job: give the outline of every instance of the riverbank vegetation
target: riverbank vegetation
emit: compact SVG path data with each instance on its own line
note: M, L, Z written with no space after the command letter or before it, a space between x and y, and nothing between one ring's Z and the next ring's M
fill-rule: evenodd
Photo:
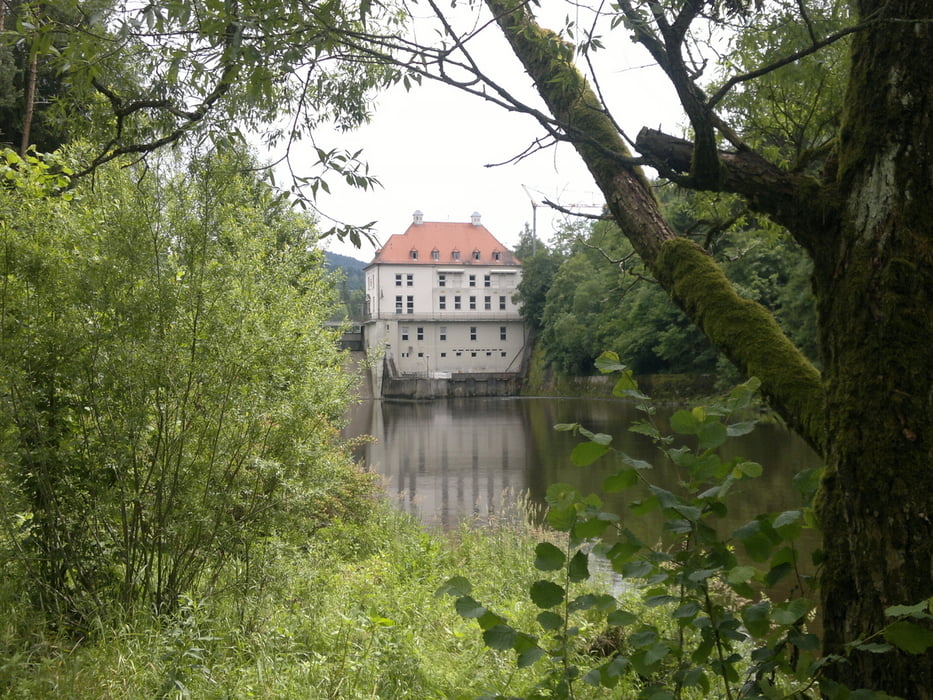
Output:
M517 295L525 321L535 334L537 357L528 382L533 386L555 384L573 377L600 377L594 362L603 350L614 351L636 375L668 377L653 384L649 393L655 397L708 395L711 388L700 375L717 375L720 388L726 388L741 380L737 371L662 290L612 221L605 220L569 225L549 245L542 241L533 242L527 230L516 251L523 261L523 276ZM743 298L757 302L772 312L782 328L813 361L818 363L815 302L809 283L812 267L805 255L794 247L786 231L765 219L751 215L736 197L677 191L664 182L655 182L655 191L667 216L676 226L679 234L702 242Z

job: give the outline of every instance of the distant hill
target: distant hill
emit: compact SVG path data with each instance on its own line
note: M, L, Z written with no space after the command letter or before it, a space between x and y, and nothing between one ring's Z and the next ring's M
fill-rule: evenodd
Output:
M334 320L340 320L346 318L355 321L361 321L363 313L364 287L364 269L367 263L351 257L326 251L324 251L325 261L325 266L328 270L340 273L341 280L338 284L339 297L342 305L335 314Z
M324 251L325 263L328 268L340 268L358 270L361 272L368 263L345 255Z

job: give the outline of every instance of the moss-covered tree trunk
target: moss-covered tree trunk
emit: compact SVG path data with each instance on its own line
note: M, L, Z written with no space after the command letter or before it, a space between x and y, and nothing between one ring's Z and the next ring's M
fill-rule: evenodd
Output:
M854 36L852 71L839 147L838 189L843 201L841 225L823 260L818 260L816 279L826 394L827 432L825 456L831 469L823 487L821 520L827 557L821 580L826 652L843 654L845 642L870 636L885 624L884 607L916 603L933 596L933 374L933 91L931 6L927 0L903 0L887 10L896 21L881 24ZM933 655L857 653L831 673L851 685L883 689L906 698L933 698ZM882 2L871 0L859 7L864 18L881 9ZM902 21L908 17L925 18L927 23Z
M573 143L598 184L619 227L668 293L741 370L761 378L763 390L796 430L825 456L828 468L820 505L826 557L820 578L826 652L848 657L830 667L829 674L849 687L882 690L913 700L933 697L933 655L850 653L846 644L861 639L879 640L888 606L914 604L933 596L933 425L933 234L933 70L933 29L930 0L862 0L857 10L870 28L856 33L846 115L838 146L838 169L820 179L782 170L746 149L717 154L718 166L697 179L696 159L709 157L709 150L650 131L638 140L640 153L665 173L683 173L682 185L742 193L753 207L785 225L814 258L824 370L821 376L791 345L765 310L739 297L711 259L695 245L673 234L598 98L572 64L572 48L536 24L524 5L505 0L486 1L566 137Z

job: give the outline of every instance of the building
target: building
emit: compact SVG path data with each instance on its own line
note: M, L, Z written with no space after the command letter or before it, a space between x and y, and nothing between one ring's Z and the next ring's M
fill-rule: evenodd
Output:
M365 284L364 335L369 355L384 349L385 368L390 376L444 379L457 374L520 373L526 337L520 313L512 299L521 278L521 262L481 224L480 215L474 212L470 223L425 222L421 211L415 211L412 223L404 233L391 236L364 271Z

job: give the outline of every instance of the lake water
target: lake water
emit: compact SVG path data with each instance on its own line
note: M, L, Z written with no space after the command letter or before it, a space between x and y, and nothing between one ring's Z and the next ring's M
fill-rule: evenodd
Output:
M373 441L358 448L357 456L383 477L386 490L399 501L399 505L428 524L451 528L463 517L495 518L516 495L524 494L532 504L543 504L547 486L557 482L570 483L584 493L599 492L602 482L619 465L606 457L587 468L572 465L569 453L582 438L552 429L556 423L579 423L592 431L613 435L613 445L631 456L656 465L647 474L656 485L677 492L678 468L666 463L649 438L627 431L627 426L645 416L631 403L618 400L567 398L512 398L490 397L425 401L365 401L353 408L345 436L372 435ZM795 472L821 465L818 456L798 437L779 424L769 423L757 426L751 434L729 440L721 450L724 457L739 456L764 465L763 476L736 486L726 525L737 527L761 513L799 508L801 498L790 482ZM642 537L657 537L661 527L658 513L625 523ZM607 497L607 505L625 513L625 502L645 496L638 489ZM659 408L658 428L667 432L667 415Z

